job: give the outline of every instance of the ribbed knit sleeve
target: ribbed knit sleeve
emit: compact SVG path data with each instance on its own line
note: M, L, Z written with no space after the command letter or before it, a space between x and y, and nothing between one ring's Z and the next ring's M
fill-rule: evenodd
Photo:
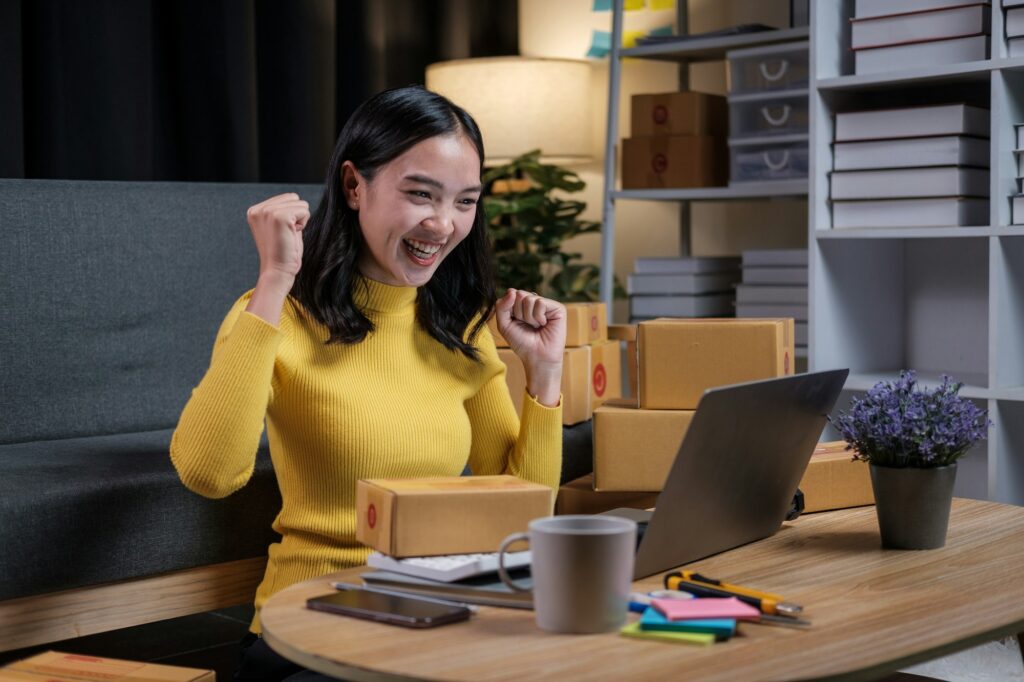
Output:
M509 474L557 489L561 473L562 451L562 405L552 408L541 405L528 394L523 397L522 420L518 418L505 380L506 368L498 356L493 337L485 327L479 335L477 343L484 366L485 381L477 394L465 404L472 426L472 442L469 465L475 475Z
M269 402L271 398L275 357L282 338L281 331L261 318L244 310L251 296L251 291L236 302L222 324L215 343L210 366L184 408L171 442L170 456L181 480L189 489L203 496L214 498L224 497L244 486L251 476Z

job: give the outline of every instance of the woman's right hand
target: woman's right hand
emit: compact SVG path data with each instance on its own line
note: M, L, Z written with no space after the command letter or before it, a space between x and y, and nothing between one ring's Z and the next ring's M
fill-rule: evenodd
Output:
M247 219L258 251L260 263L260 278L268 278L276 280L293 280L300 270L303 251L302 232L310 217L309 204L294 193L287 193L272 197L249 208L247 212Z

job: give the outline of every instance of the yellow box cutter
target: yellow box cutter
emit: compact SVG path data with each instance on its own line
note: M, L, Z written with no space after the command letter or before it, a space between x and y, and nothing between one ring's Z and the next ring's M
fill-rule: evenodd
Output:
M711 597L723 597L734 596L770 615L775 614L794 617L803 612L803 606L787 602L781 596L727 583L701 575L692 571L682 571L666 574L664 582L666 588L691 592L696 596Z

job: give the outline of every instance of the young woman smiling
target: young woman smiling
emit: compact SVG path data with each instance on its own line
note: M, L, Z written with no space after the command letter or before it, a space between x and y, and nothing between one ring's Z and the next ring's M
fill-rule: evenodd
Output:
M446 99L416 86L383 92L364 103L344 126L330 161L324 191L315 214L297 194L278 195L248 209L248 220L261 263L255 288L242 296L227 314L216 339L209 368L184 409L171 443L171 458L184 485L202 495L221 498L244 486L251 476L264 421L283 506L273 525L282 540L270 546L266 575L258 590L252 632L259 633L259 608L270 595L295 582L364 563L369 550L356 542L355 486L360 478L459 475L467 464L476 475L507 473L557 488L561 463L560 383L566 330L564 306L529 292L510 290L495 302L491 254L480 197L483 142L473 118ZM505 371L485 322L493 312L502 335L525 366L528 385L520 422L504 379ZM274 654L260 641L245 653L239 679L272 666L264 657ZM271 679L298 671L281 660Z

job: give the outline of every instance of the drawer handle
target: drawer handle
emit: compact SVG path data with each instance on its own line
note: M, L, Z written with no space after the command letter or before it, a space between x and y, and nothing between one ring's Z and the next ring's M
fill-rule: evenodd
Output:
M759 62L759 68L762 76L766 81L773 82L780 80L784 77L788 70L789 63L787 59L783 59L778 61L779 67L774 73L769 72L767 62Z
M776 162L772 162L772 152L768 151L763 152L763 159L765 164L769 170L776 171L782 170L788 167L790 158L790 150L783 150L779 153L780 157L780 161Z
M785 125L788 121L792 110L789 104L782 106L781 112L778 117L773 117L768 106L761 107L761 113L764 118L771 126L778 127Z

